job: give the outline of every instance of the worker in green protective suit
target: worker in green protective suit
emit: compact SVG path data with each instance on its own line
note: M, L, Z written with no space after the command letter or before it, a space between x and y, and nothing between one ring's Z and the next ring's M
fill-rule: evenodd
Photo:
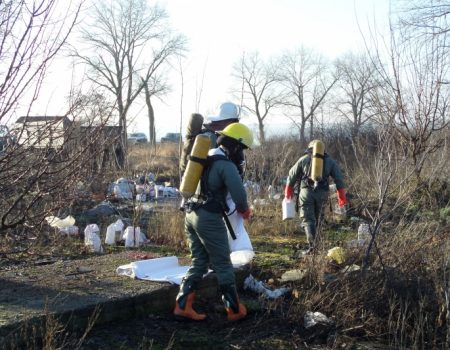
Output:
M204 320L207 315L197 313L192 306L197 286L207 272L210 265L215 272L229 321L236 321L246 316L247 312L245 307L239 300L236 288L234 270L231 261L227 230L223 217L223 213L226 209L226 197L229 192L236 205L237 210L246 220L250 217L251 211L247 203L247 197L237 165L232 161L235 155L252 146L253 136L250 130L245 125L238 123L229 124L224 130L218 132L219 136L217 140L218 147L209 151L206 166L201 179L201 193L186 202L185 228L191 252L192 263L181 283L179 292L176 298L176 305L174 311L174 316L195 320Z
M329 193L329 185L328 180L331 175L336 185L338 197L338 203L341 208L347 204L345 186L342 173L336 161L325 152L321 157L323 160L323 173L319 182L314 182L311 178L312 152L315 142L322 142L318 140L314 140L309 143L308 148L305 153L295 164L289 171L284 193L286 199L292 199L294 192L294 187L296 183L300 183L299 202L299 213L302 220L301 224L305 231L309 247L307 253L313 252L316 247L316 233L320 218Z

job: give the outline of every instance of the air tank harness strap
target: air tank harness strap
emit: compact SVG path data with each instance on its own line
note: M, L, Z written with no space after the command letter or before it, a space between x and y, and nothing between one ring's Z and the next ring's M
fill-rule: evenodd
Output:
M223 160L230 161L229 158L224 155L211 155L213 156L208 156L205 162L207 163L206 170L202 177L201 182L202 192L207 194L205 195L210 199L206 204L205 210L210 210L215 212L217 209L217 205L219 204L225 224L233 240L236 240L236 236L227 214L229 209L226 203L221 203L215 200L211 192L209 191L206 180L208 176L209 172L209 166L215 161L219 160ZM212 203L213 208L210 207ZM209 203L209 208L207 207Z
M314 153L316 154L313 154L313 158L317 158L324 159L325 157L326 156L318 153Z
M201 164L204 166L208 165L207 164L207 159L203 159L195 156L189 155L188 158L193 161Z
M227 213L224 210L223 212L223 218L225 222L227 228L233 240L236 240L237 238L233 228L230 221L229 220Z

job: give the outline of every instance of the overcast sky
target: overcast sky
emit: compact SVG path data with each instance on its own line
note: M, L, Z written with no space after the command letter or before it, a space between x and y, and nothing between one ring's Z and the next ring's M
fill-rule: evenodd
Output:
M167 11L173 28L182 33L189 39L189 50L182 64L184 83L183 118L187 119L191 112L199 112L205 115L214 114L221 102L231 99L229 92L232 81L230 75L232 64L237 61L243 52L257 50L264 56L281 53L283 50L303 46L314 49L332 59L348 51L357 51L363 49L363 40L361 30L367 35L369 27L386 28L389 11L389 0L164 0L159 2ZM180 72L174 72L172 86L173 92L165 98L164 104L155 101L156 125L158 138L169 132L179 131L180 125L181 93ZM61 79L56 65L48 78L54 82L46 90L31 114L40 115L53 115L65 110L64 94L69 88L67 78ZM131 123L129 131L140 131L148 133L148 123L142 103L131 111L136 117ZM199 111L196 110L196 94L202 88ZM242 122L251 124L257 120L247 116Z

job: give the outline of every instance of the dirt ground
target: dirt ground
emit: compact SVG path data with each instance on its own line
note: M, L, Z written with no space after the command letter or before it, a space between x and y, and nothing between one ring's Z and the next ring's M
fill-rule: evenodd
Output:
M241 291L239 295L248 308L248 317L240 322L228 323L220 297L197 300L195 305L198 311L206 312L208 316L206 321L198 323L176 321L170 312L156 315L151 315L95 326L87 335L82 343L78 343L83 334L69 332L62 323L57 325L54 340L55 348L92 350L97 349L269 349L296 349L311 348L311 342L316 349L326 348L327 341L332 343L332 337L313 337L308 341L310 345L305 345L308 337L301 322L292 323L292 317L287 318L291 304L291 295L271 302L253 292ZM58 258L54 257L31 259L21 264L4 265L0 272L0 305L9 305L8 313L4 306L0 312L2 320L22 319L39 313L42 308L42 295L47 295L50 303L46 306L49 312L58 311L61 303L66 308L76 308L84 304L89 304L120 297L121 293L137 294L150 287L150 283L116 275L115 268L120 265L135 260L160 256L150 251L122 251L124 252L95 256ZM26 349L38 349L44 346L39 340L32 340ZM184 258L183 263L188 263L190 259Z
M85 335L68 331L63 324L57 324L52 338L53 346L48 348L99 350L114 349L305 349L377 349L374 345L355 344L354 339L340 336L337 342L333 329L306 330L303 323L304 310L299 310L297 297L290 295L270 301L251 291L240 291L240 297L247 306L248 312L247 318L236 323L227 323L220 297L196 300L196 310L208 313L207 321L197 323L176 321L170 312L156 315L147 315L101 325L96 325ZM177 255L170 247L158 246L149 246L139 251L119 247L114 251L108 251L101 255L93 255L84 251L82 240L53 241L51 237L49 241L36 242L35 249L17 246L0 249L0 305L14 303L17 319L32 314L34 295L48 293L53 300L62 299L71 303L94 303L109 298L119 298L124 289L129 293L138 293L149 286L141 281L116 275L115 268L132 261L160 256ZM278 279L281 272L298 267L298 257L293 256L293 246L303 248L304 238L283 233L277 236L263 234L261 228L261 234L252 238L252 243L257 253L250 267L252 275L265 282ZM26 349L39 349L46 345L34 339ZM189 264L190 260L186 253L181 263Z
M198 311L205 311L208 315L207 320L202 322L183 322L175 320L171 315L154 316L101 326L94 330L88 337L82 349L100 349L172 349L296 349L305 348L302 339L299 334L301 331L298 325L287 323L280 311L269 313L262 310L252 309L251 305L256 303L250 297L241 295L243 302L250 306L249 314L246 319L235 323L230 323L226 321L222 306L219 302L206 304L197 306Z

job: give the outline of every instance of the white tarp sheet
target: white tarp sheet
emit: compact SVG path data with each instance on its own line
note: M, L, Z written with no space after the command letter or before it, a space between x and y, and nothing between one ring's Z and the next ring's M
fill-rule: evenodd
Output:
M155 281L160 281L169 282L175 284L180 284L182 279L185 275L189 267L190 266L180 266L177 256L171 256L169 257L165 257L138 261L125 265L120 266L116 269L117 274L127 276L132 278Z
M169 256L171 257L166 257L144 260L142 260L119 266L116 270L116 274L144 280L165 282L169 282L173 284L179 284L189 268L189 266L180 265L177 256ZM239 251L230 253L230 257L234 267L244 266L253 257L254 253L253 251Z

